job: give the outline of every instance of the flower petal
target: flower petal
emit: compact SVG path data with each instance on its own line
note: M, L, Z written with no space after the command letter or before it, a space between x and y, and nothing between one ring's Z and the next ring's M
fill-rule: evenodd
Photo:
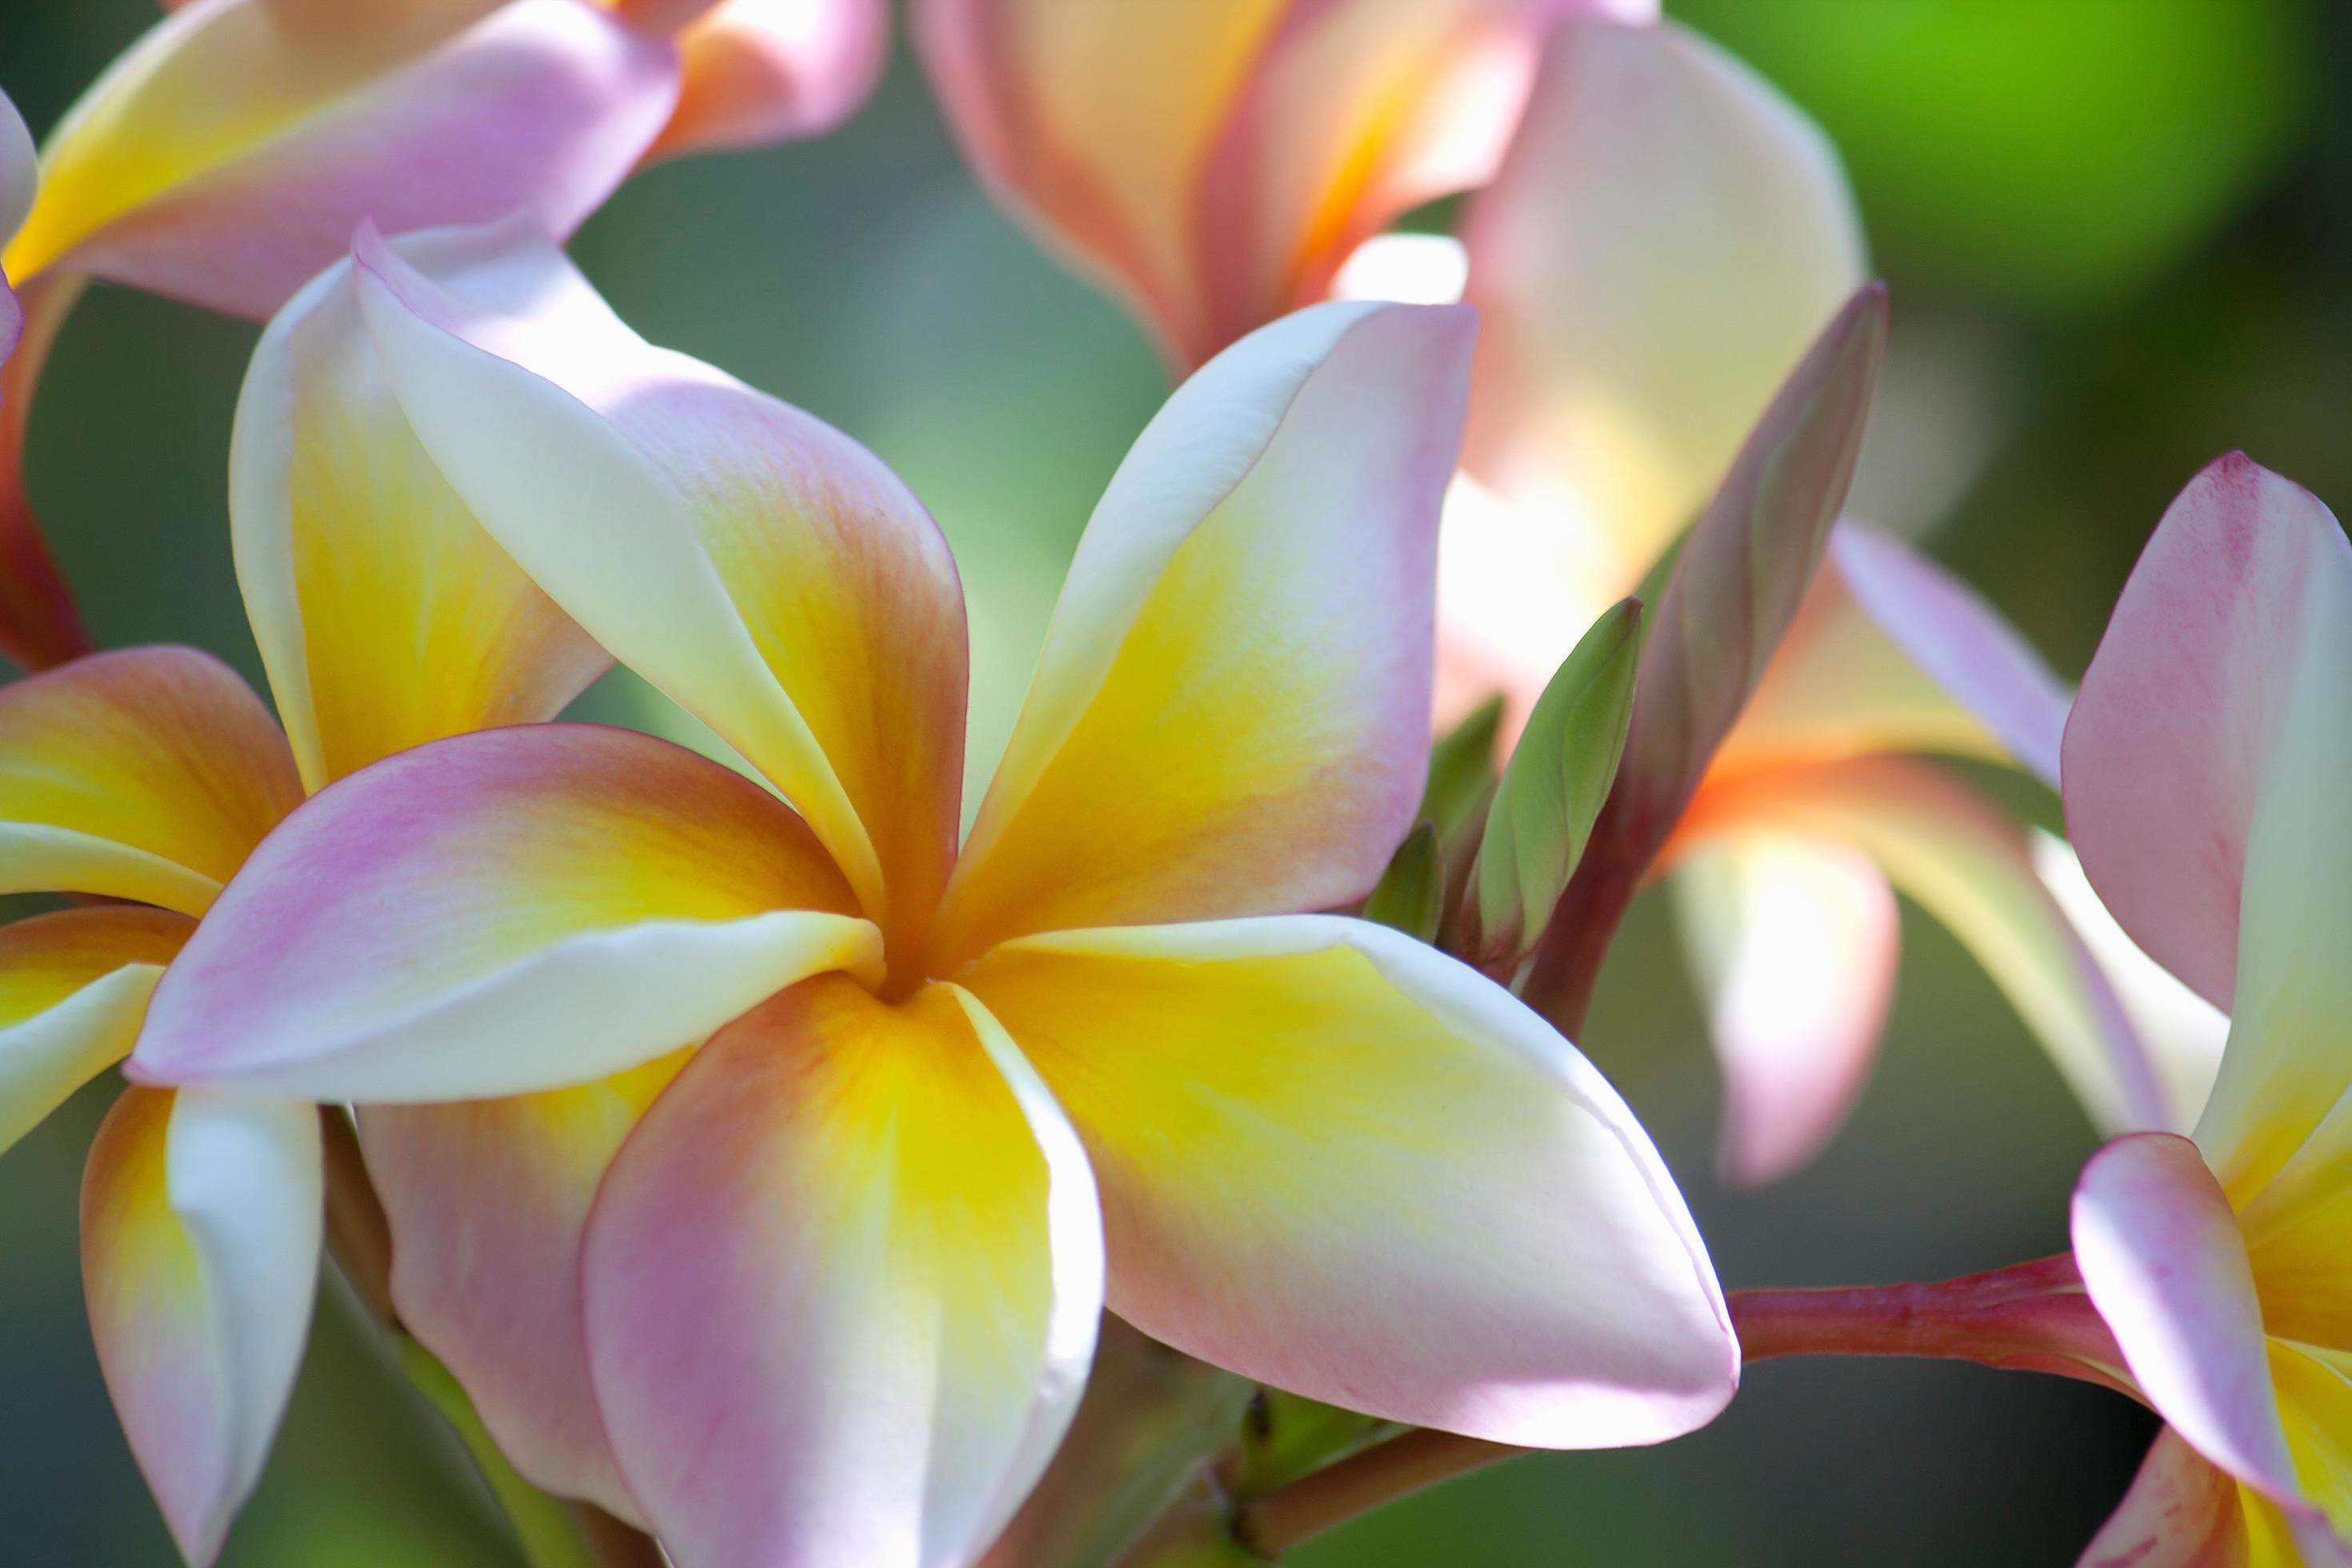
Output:
M2075 1256L2093 1301L2115 1334L2135 1379L2158 1410L2197 1452L2278 1502L2298 1503L2299 1488L2272 1384L2262 1310L2242 1237L2225 1194L2193 1142L2173 1133L2131 1134L2109 1143L2085 1165L2074 1197L2071 1226Z
M1185 384L1142 435L1107 489L1076 555L1021 715L968 841L935 937L940 952L967 957L1006 937L1042 930L1295 910L1348 902L1370 889L1410 823L1424 781L1431 683L1431 576L1439 504L1454 459L1473 322L1460 308L1329 304L1299 313L1250 336Z
M2126 931L2155 958L2226 1011L2231 1005L2241 952L2239 923L2249 837L2291 695L2310 659L2330 661L2310 679L2340 686L2347 673L2338 647L2352 612L2352 549L2328 509L2303 489L2235 453L2206 468L2167 510L2120 597L2068 724L2063 756L2070 836L2093 883Z
M1725 1121L1719 1162L1727 1183L1754 1187L1779 1180L1816 1155L1844 1121L1865 1083L1891 999L1900 936L1896 906L1885 878L1868 858L1833 840L1770 833L1734 835L1685 860L1673 881L1689 949L1710 1004L1711 1034L1725 1080Z
M1100 1217L1083 1152L1049 1096L991 1019L947 986L889 1007L847 979L826 976L776 997L702 1047L622 1149L592 1214L582 1271L594 1385L625 1473L665 1545L690 1568L895 1568L964 1563L977 1555L1034 1484L1076 1408L1102 1302Z
M328 788L259 848L159 985L131 1067L148 1081L221 1083L315 1100L378 1103L483 1098L587 1082L695 1041L768 994L814 972L874 963L879 955L873 928L852 915L847 889L799 821L757 784L679 747L635 732L565 723L477 732L401 753Z
M910 921L930 912L951 855L958 814L967 670L964 613L953 563L935 526L912 494L869 453L831 427L692 360L650 347L623 325L551 243L527 246L518 233L495 290L442 287L364 235L358 254L362 303L408 420L452 485L516 561L614 654L704 721L772 780L804 815L878 921L887 901Z
M1370 1414L1525 1446L1581 1447L1659 1441L1705 1424L1732 1394L1739 1359L1711 1265L1673 1181L1630 1111L1586 1060L1508 994L1456 962L1386 928L1336 917L1300 917L1031 936L996 950L964 981L1020 1044L1085 1137L1103 1191L1114 1310L1154 1337L1244 1375Z
M184 915L128 905L56 911L0 927L0 1152L9 1147L85 1083L129 1053L155 982L194 927Z
M2159 1432L2126 1497L2077 1562L2076 1568L2294 1568L2293 1556L2260 1556L2251 1549L2247 1500L2238 1481L2208 1461L2168 1426Z
M30 210L37 186L38 174L37 153L28 128L5 91L0 91L0 237L12 236ZM5 362L15 349L23 329L23 312L11 289L8 276L0 272L0 362Z
M184 1556L198 1565L211 1563L232 1518L258 1479L303 1352L317 1282L323 1194L317 1111L308 1104L192 1090L174 1094L131 1087L115 1104L92 1147L82 1192L83 1273L100 1367L135 1456Z
M883 0L724 0L677 34L682 72L678 104L648 155L660 157L703 150L754 147L823 133L849 118L870 96L888 58L889 18Z
M145 647L91 656L0 689L0 892L68 890L148 902L199 916L263 836L303 797L285 742L266 710L235 673L207 655L180 647Z
M350 263L340 263L306 286L263 333L241 394L230 457L230 511L240 586L306 784L311 790L395 751L478 728L552 718L610 663L483 531L408 428L361 316ZM516 229L440 231L395 242L398 252L427 273L478 292L495 287Z
M1525 99L1542 28L1570 9L1654 16L1654 0L1447 0L1402 7L1372 0L1268 0L1156 8L1149 16L1085 0L922 0L914 12L915 41L960 142L990 188L1132 304L1178 365L1194 367L1255 327L1321 296L1349 250L1412 205L1482 182L1492 171Z
M1822 761L1877 752L1928 752L2014 761L2055 788L2069 695L2026 643L1969 587L1891 538L1848 521L1834 529L1822 569L1738 723L1716 757L1718 770L1759 766L1792 760Z
M72 594L54 561L25 489L22 458L31 397L57 331L85 284L79 279L52 274L22 286L0 310L14 310L20 328L10 353L0 353L0 650L29 673L48 668L91 651Z
M2163 1085L2100 970L2035 872L2024 827L1938 769L1908 759L1882 757L1730 776L1703 787L1681 829L1675 852L1722 833L1769 828L1843 842L1868 856L1899 889L1916 900L1966 945L2035 1034L2097 1128L2105 1132L2166 1127L2174 1113Z
M625 1137L688 1058L682 1050L593 1083L535 1094L440 1105L369 1107L358 1118L367 1166L392 1226L392 1296L402 1322L457 1376L501 1450L530 1480L562 1495L585 1498L624 1518L638 1514L611 1455L590 1387L578 1285L582 1237L598 1184Z
M1562 528L1589 518L1610 575L1594 589L1606 598L1630 592L1664 545L1698 512L1778 388L1866 272L1860 223L1833 148L1800 110L1728 54L1673 22L1634 27L1591 18L1567 20L1551 34L1525 119L1495 182L1475 199L1464 230L1472 262L1465 297L1486 321L1465 461L1475 476L1511 499L1556 511Z
M353 226L368 217L394 232L441 224L487 222L524 205L554 233L569 233L618 185L667 117L676 94L676 58L668 47L576 0L514 0L454 37L446 14L339 40L289 40L268 6L227 1L186 8L163 20L120 59L50 135L39 199L0 264L19 280L53 267L89 273L236 314L264 318L347 248Z

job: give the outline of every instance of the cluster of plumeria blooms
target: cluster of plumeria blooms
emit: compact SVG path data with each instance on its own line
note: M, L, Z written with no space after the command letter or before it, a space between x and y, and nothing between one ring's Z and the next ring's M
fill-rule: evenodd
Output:
M1 643L32 674L0 691L0 890L80 896L0 931L0 1138L12 1142L108 1068L129 1079L90 1149L81 1207L89 1320L130 1444L186 1558L209 1563L261 1471L306 1339L325 1247L470 1437L535 1561L854 1567L1254 1562L1412 1486L1516 1451L1656 1443L1711 1421L1752 1359L1802 1353L1947 1355L2091 1380L2148 1404L2168 1425L2085 1563L2352 1563L2352 547L2319 500L2239 456L2200 475L2158 525L2074 698L1975 596L1843 510L1887 330L1835 154L1745 68L1632 0L1214 0L1139 15L1094 0L917 0L914 41L962 149L1007 206L1136 309L1185 378L1113 478L1079 546L1009 747L966 825L966 616L953 560L919 501L849 436L629 331L562 256L560 239L647 160L822 132L862 101L887 53L881 0L192 0L131 47L34 151L1 113ZM1685 912L1727 1082L1726 1180L1769 1182L1815 1153L1856 1098L1888 1003L1900 888L1977 952L2110 1141L2081 1175L2067 1255L1935 1285L1724 1293L1671 1176L1625 1105L1570 1043L1627 900L1664 876ZM89 651L20 480L35 379L77 292L93 277L268 321L242 393L227 468L236 567L278 714L212 657L184 647ZM615 659L709 725L743 766L558 714ZM2037 838L1928 756L2006 760L2062 790L2073 848ZM1464 191L1462 237L1383 235L1409 208Z

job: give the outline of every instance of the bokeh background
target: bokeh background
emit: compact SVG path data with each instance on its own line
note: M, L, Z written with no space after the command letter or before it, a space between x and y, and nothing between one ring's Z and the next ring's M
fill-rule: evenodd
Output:
M1896 305L1894 360L1854 509L1918 537L2011 616L2063 674L2079 674L2135 552L2174 490L2210 457L2241 446L2343 507L2352 500L2352 5L2324 0L1673 0L1667 8L1741 54L1820 118L1844 153ZM902 55L879 97L845 131L812 144L661 167L632 182L577 241L578 258L637 328L815 411L877 449L932 506L958 552L973 600L976 767L1001 744L1068 555L1098 489L1167 388L1147 343L1118 310L1048 260L988 205L950 146L919 75ZM1698 1436L1653 1451L1528 1458L1424 1495L1297 1552L1300 1568L1533 1564L2068 1563L2131 1475L2152 1425L2135 1406L2086 1386L1945 1364L1806 1361L1758 1367L1728 1415ZM2062 1248L2065 1196L2093 1134L2012 1014L1937 927L1906 916L1907 951L1884 1064L1828 1155L1777 1189L1735 1195L1712 1178L1716 1081L1663 907L1636 910L1584 1045L1643 1114L1685 1184L1728 1286L1943 1277ZM71 321L35 414L29 482L100 645L171 640L208 647L260 679L232 579L223 495L229 418L254 328L104 288ZM75 1214L80 1160L109 1089L97 1087L0 1161L0 1561L31 1564L163 1564L175 1561L107 1405L80 1311ZM329 1303L271 1473L230 1542L232 1564L505 1565L519 1561L467 1471L337 1300ZM149 0L0 0L0 78L38 132L152 14ZM613 681L587 700L597 715L666 728L674 721L642 689ZM2011 790L2021 809L2054 826L2054 802Z

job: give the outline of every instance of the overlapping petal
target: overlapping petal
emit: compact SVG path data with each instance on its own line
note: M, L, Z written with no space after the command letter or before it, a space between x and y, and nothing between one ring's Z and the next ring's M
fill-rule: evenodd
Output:
M1083 1151L1042 1085L992 1020L950 987L935 986L892 1008L844 977L824 977L778 996L703 1046L625 1145L593 1213L582 1270L594 1387L628 1481L668 1549L693 1568L929 1568L973 1559L1033 1485L1076 1406L1100 1310L1103 1261L1099 1213Z
M1768 831L1732 834L1684 859L1673 881L1688 944L1709 1003L1710 1027L1726 1087L1720 1163L1727 1179L1742 1186L1777 1181L1816 1153L1842 1124L1866 1080L1893 993L1899 936L1898 910L1885 877L1868 858L1837 841Z
M1732 57L1671 22L1633 27L1588 16L1553 29L1524 120L1494 183L1475 197L1464 230L1471 264L1466 296L1486 321L1465 463L1480 480L1568 529L1583 527L1604 600L1631 591L1662 547L1697 513L1784 378L1866 272L1860 223L1833 148L1801 113Z
M90 650L72 595L54 560L25 489L23 453L33 390L56 333L85 284L82 279L52 273L18 288L12 303L21 328L11 353L0 356L0 650L28 672L49 668Z
M1454 462L1472 320L1457 308L1333 304L1297 313L1241 342L1186 383L1139 439L1097 507L1073 563L1021 716L967 843L934 942L950 963L1013 935L1045 930L1275 912L1341 904L1367 891L1411 821L1423 782L1431 681L1431 574L1439 498Z
M144 647L92 656L0 689L0 891L69 890L137 900L200 915L264 835L303 797L283 736L259 700L226 666L192 648Z
M653 348L623 325L551 245L513 232L501 267L436 281L364 236L359 254L361 301L409 423L457 493L526 571L610 651L709 724L772 779L805 815L875 917L894 925L929 912L946 872L957 822L967 676L964 610L952 558L921 504L869 453L831 427L692 360Z
M1823 565L1758 689L1717 757L1717 769L1729 771L1788 762L1818 762L1879 752L1924 752L2011 760L2056 788L2061 740L2071 700L2066 690L2022 638L1968 586L1888 536L1847 521L1833 531Z
M82 1085L129 1053L155 982L194 927L186 917L161 910L121 906L67 910L31 918L0 928L0 1151L5 1151Z
M578 1088L453 1104L367 1107L357 1118L369 1172L390 1222L393 1241L392 1297L403 1323L458 1377L500 1449L529 1479L561 1495L587 1498L620 1517L635 1518L636 1507L616 1471L590 1386L579 1293L579 1246L597 1185L637 1120L686 1062L680 1051Z
M467 26L475 5L406 6L377 15L373 25L311 29L287 22L286 8L243 0L203 0L168 16L115 63L49 136L39 197L0 263L18 280L53 268L97 275L233 313L265 317L346 248L353 226L369 216L391 230L494 219L524 205L553 232L568 233L620 183L667 120L677 90L671 47L577 0L515 0ZM332 7L300 5L300 16L327 16Z
M2249 837L2289 698L2307 661L2328 655L2327 639L2345 626L2352 586L2352 550L2336 520L2314 495L2237 453L2202 471L2168 510L2120 597L2067 728L2064 756L2070 835L2092 880L2122 925L2151 955L2222 1008L2230 1009L2242 951L2239 920ZM2312 679L2341 679L2342 666Z
M1372 1414L1515 1444L1572 1447L1660 1441L1706 1423L1731 1397L1738 1353L1705 1249L1664 1166L1621 1100L1574 1049L1500 987L1396 931L1337 917L1300 917L1036 935L1004 945L971 969L965 982L1018 1043L1085 1137L1103 1194L1113 1310L1156 1338L1250 1377Z
M1637 16L1655 14L1648 0L1448 0L1413 5L1378 0L1219 0L1140 11L1076 0L923 0L915 12L916 43L967 155L997 195L1129 300L1178 364L1193 367L1255 327L1321 296L1351 248L1410 206L1490 174L1524 101L1541 31L1560 15L1590 9Z
M552 718L610 662L481 529L408 427L361 317L351 265L344 261L311 281L272 322L256 351L240 400L230 455L230 511L240 586L304 781L311 790L395 751L469 730ZM427 273L479 292L497 288L517 225L430 233L395 241L396 250Z
M2195 1450L2275 1501L2297 1505L2302 1494L2272 1384L2271 1357L2252 1267L2229 1200L2193 1142L2173 1133L2132 1134L2108 1144L2085 1167L2074 1197L2072 1225L2074 1253L2090 1296L2116 1338L2136 1380L2153 1405Z
M755 146L822 133L848 118L870 95L888 58L888 15L883 0L726 0L684 26L677 38L681 71L678 102L648 156L667 156L701 150Z
M341 781L307 804L257 850L159 985L131 1068L155 1082L212 1082L309 1099L377 1103L489 1097L583 1083L696 1041L776 989L823 970L878 965L877 933L852 912L850 891L800 821L759 784L698 755L640 733L582 725L532 725L462 736L402 753Z
M2259 1497L2246 1493L2233 1478L2202 1457L2174 1429L2160 1430L2127 1495L2078 1561L2077 1568L2305 1568L2280 1522Z
M1899 889L1911 896L1965 943L2034 1032L2098 1129L2116 1131L2167 1126L2172 1114L2168 1093L2122 1014L2109 984L2035 872L2025 829L1972 791L1933 766L1906 758L1868 757L1844 762L1731 775L1702 789L1682 827L1674 854L1725 833L1774 829L1842 842L1868 856Z
M301 1356L316 1288L323 1204L317 1111L308 1104L193 1090L173 1093L132 1087L115 1104L92 1147L82 1194L83 1277L100 1364L134 1454L184 1556L198 1565L211 1563L231 1520L258 1478Z
M5 92L0 92L0 237L14 235L30 210L37 185L37 163L34 144L27 127ZM5 271L0 271L0 362L5 362L16 345L23 327L23 314Z

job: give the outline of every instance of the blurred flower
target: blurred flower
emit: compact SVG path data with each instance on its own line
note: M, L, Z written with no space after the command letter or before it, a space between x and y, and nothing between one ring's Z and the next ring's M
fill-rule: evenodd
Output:
M1723 1169L1742 1184L1772 1181L1814 1155L1842 1122L1867 1079L1895 977L1898 887L1959 936L2029 1023L2099 1127L2107 1132L2184 1124L2195 1107L2174 1107L2093 957L2038 875L2027 830L1959 779L1918 759L1924 752L2011 762L2053 786L2068 695L2014 632L1967 588L1892 540L1849 521L1840 524L1805 604L1662 854L1711 1009L1712 1028L1727 1081Z
M2340 1112L2352 1076L2343 1032L2352 1006L2344 942L2352 914L2352 839L2343 831L2352 752L2352 544L2316 498L2239 455L2208 468L2170 508L2126 587L2066 731L2063 763L2069 823L2090 881L2138 944L2233 1016L2218 1078L2191 1140L2157 1131L2119 1138L2089 1162L2073 1202L2074 1244L2084 1281L2139 1385L2168 1423L2126 1500L2084 1556L2088 1563L2352 1563L2352 1310L2347 1310L2347 1122Z
M959 854L967 639L954 563L922 507L873 457L826 425L629 332L550 246L516 243L478 278L361 247L362 308L410 426L511 556L608 648L711 726L804 815L742 775L646 735L535 725L428 745L360 772L294 815L249 864L159 989L133 1067L152 1080L375 1103L551 1090L697 1047L620 1147L579 1241L585 1355L545 1342L519 1377L593 1394L627 1489L681 1563L937 1563L969 1557L1022 1500L1071 1417L1104 1303L1160 1341L1249 1376L1391 1417L1522 1444L1573 1447L1664 1439L1712 1417L1737 1382L1737 1352L1706 1253L1664 1166L1620 1100L1575 1050L1498 986L1396 931L1311 910L1360 898L1412 820L1426 763L1433 534L1467 384L1470 321L1458 310L1325 305L1255 332L1181 386L1115 476L1078 552L1015 734ZM478 1256L478 1321L497 1319L496 1259ZM444 1211L499 1205L448 1171Z
M0 1138L12 1142L130 1049L151 990L252 847L313 787L388 752L475 726L550 717L609 662L482 533L407 430L364 348L348 264L307 287L264 334L239 408L231 463L231 505L238 573L285 730L226 667L191 648L149 647L89 656L0 689L0 889L70 891L125 901L39 916L0 930ZM84 1277L100 1361L137 1458L185 1556L207 1563L259 1473L303 1348L317 1271L322 1183L316 1112L307 1101L228 1091L131 1087L117 1101L92 1147L83 1194ZM461 243L428 236L409 243L419 256L454 268L481 264Z
M265 317L346 250L355 224L370 218L394 230L493 220L521 207L558 236L571 233L646 156L812 133L848 114L879 74L886 19L880 0L733 0L717 6L645 7L646 23L684 27L675 38L583 0L197 0L174 10L121 56L51 131L42 153L39 195L23 213L0 206L3 270L39 320L0 386L0 540L39 592L24 605L0 602L0 646L30 668L50 666L87 647L23 491L21 446L29 397L49 342L86 278L105 279L240 316Z

